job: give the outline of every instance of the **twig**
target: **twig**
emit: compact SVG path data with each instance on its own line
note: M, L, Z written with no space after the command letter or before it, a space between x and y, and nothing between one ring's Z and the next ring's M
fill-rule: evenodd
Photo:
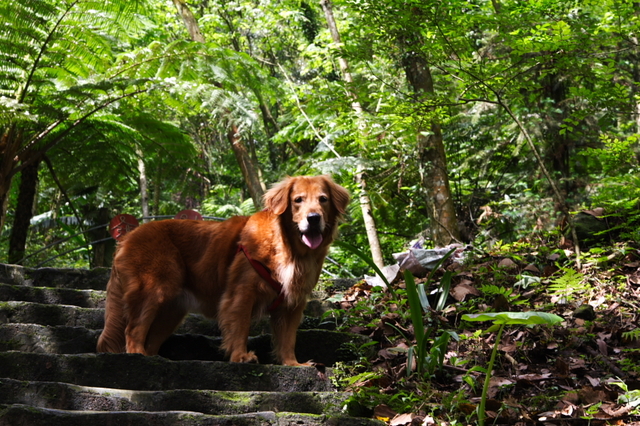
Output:
M606 364L610 371L616 375L621 378L626 378L627 374L620 369L608 358L589 346L583 344L583 347L592 357L602 361L605 365Z

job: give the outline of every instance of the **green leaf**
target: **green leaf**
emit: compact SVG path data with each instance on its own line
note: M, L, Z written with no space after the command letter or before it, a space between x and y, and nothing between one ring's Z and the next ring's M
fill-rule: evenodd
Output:
M437 303L436 308L437 311L441 311L445 308L446 301L449 295L449 291L451 286L452 272L450 271L446 271L441 280L441 291L440 296ZM452 252L449 252L447 256L448 257Z
M407 295L410 307L410 313L417 344L420 347L424 339L424 325L422 315L421 303L413 276L410 271L406 270L404 272L404 276L406 284Z
M343 241L334 241L333 245L347 250L358 256L362 260L373 269L384 282L389 290L392 291L391 286L385 276L373 261L371 257L367 256L363 251L352 245Z
M466 321L476 322L485 321L492 321L496 324L513 325L532 325L541 324L554 325L563 321L564 319L558 315L542 312L529 311L527 312L504 312L492 313L470 314L466 314L462 316L462 319Z

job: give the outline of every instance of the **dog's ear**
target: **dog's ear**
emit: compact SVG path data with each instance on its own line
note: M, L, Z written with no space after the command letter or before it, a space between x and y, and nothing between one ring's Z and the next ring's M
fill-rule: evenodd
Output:
M348 191L343 187L334 182L329 176L325 176L325 180L326 179L331 192L331 199L333 204L340 214L345 214L348 205L350 201L350 195Z
M277 215L283 214L287 209L289 202L289 196L292 184L292 178L288 178L276 184L268 191L263 195L263 203L266 209Z

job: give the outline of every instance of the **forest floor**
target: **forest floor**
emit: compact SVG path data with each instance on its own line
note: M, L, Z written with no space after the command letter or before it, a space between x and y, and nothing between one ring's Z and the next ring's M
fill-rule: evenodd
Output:
M434 307L445 269L453 272L447 305L440 310L429 308L422 311L426 355L421 374L416 374L416 336L407 298L407 283L399 276L392 284L392 291L370 286L363 281L342 292L336 292L333 298L337 308L330 313L338 320L339 328L371 337L373 344L356 349L361 353L360 363L337 366L337 376L342 386L355 392L353 404L365 413L394 425L459 425L483 423L478 417L486 370L498 333L492 322L465 322L462 315L486 312L543 312L561 316L563 321L553 325L506 325L499 343L497 356L486 392L485 424L523 425L538 424L557 425L640 424L640 276L640 250L632 243L619 243L583 251L579 268L566 240L546 241L540 238L506 245L496 245L489 251L470 250L463 263L447 263L430 277L416 278L418 284L422 283Z

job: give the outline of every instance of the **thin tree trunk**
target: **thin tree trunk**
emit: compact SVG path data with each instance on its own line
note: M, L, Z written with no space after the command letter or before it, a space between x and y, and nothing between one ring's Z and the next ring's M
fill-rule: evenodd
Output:
M158 217L159 213L160 192L161 172L161 164L159 161L158 163L153 183L154 184L153 189L153 215Z
M13 225L11 232L9 244L8 263L20 264L25 255L25 248L31 219L33 216L33 208L35 199L38 180L38 170L40 162L36 161L23 169L21 173L21 179L19 187L19 192L15 214Z
M262 209L262 198L264 194L264 188L255 165L250 156L245 145L237 131L237 128L234 124L228 133L228 139L247 185L250 195L257 210Z
M371 202L366 189L366 182L364 178L363 168L360 164L356 171L356 182L360 189L359 199L364 223L368 239L373 261L380 268L384 267L384 262L376 225L371 206ZM351 106L359 119L359 130L364 133L366 126L363 109L355 94L349 86L353 84L353 77L349 70L348 61L343 57L339 55L338 59L344 80L347 84L347 89L352 100ZM320 3L323 9L328 26L333 40L336 45L340 46L341 42L340 36L334 16L330 0L321 0Z
M227 135L232 149L240 167L252 199L257 210L260 210L262 205L262 197L264 193L264 185L261 180L258 166L252 160L251 156L239 134L237 126L232 125ZM200 42L205 42L205 39L200 30L197 21L186 4L183 0L172 0L177 10L183 19L193 41ZM238 45L235 50L239 50Z
M369 243L373 261L380 269L384 267L384 262L380 245L376 226L372 211L371 204L366 188L366 182L363 177L364 171L362 166L358 166L356 173L356 182L360 188L359 200L362 212L366 232Z
M111 266L112 263L113 253L115 249L115 242L113 239L109 239L92 245L92 257L91 266L92 268L101 267L106 267ZM104 225L104 227L95 229L88 231L90 242L93 242L109 238L108 225L110 218L110 209L103 207L97 209L97 213L95 219L95 225Z
M11 189L12 180L14 175L13 171L17 163L17 154L21 144L21 140L17 137L15 128L13 126L5 131L0 140L0 232L3 231L6 218L6 212L8 207L9 193Z
M426 201L430 222L431 235L435 245L441 247L459 241L460 237L454 205L449 183L446 156L440 124L434 121L429 126L429 134L425 135L424 129L418 129L417 142L418 160L422 183L427 193ZM418 52L411 52L407 47L403 64L407 78L418 100L422 100L427 96L434 93L433 83L429 67L424 57Z
M635 108L635 115L636 133L640 133L640 102L638 101L640 93L638 86L640 82L640 55L636 55L632 54L630 59L633 65L632 72L633 77L633 81L635 84L631 85L631 91L633 96ZM639 41L636 36L631 37L631 41L637 46Z
M147 218L147 219L143 219L143 223L146 223L150 221L148 218L150 216L149 209L149 204L148 183L145 162L144 164L143 154L140 149L136 149L138 156L139 185L140 187L140 195L142 214L143 218Z
M190 38L194 41L199 42L205 42L205 39L201 32L197 21L193 14L188 7L185 1L181 0L172 0L178 12L182 18L185 25L190 34Z

